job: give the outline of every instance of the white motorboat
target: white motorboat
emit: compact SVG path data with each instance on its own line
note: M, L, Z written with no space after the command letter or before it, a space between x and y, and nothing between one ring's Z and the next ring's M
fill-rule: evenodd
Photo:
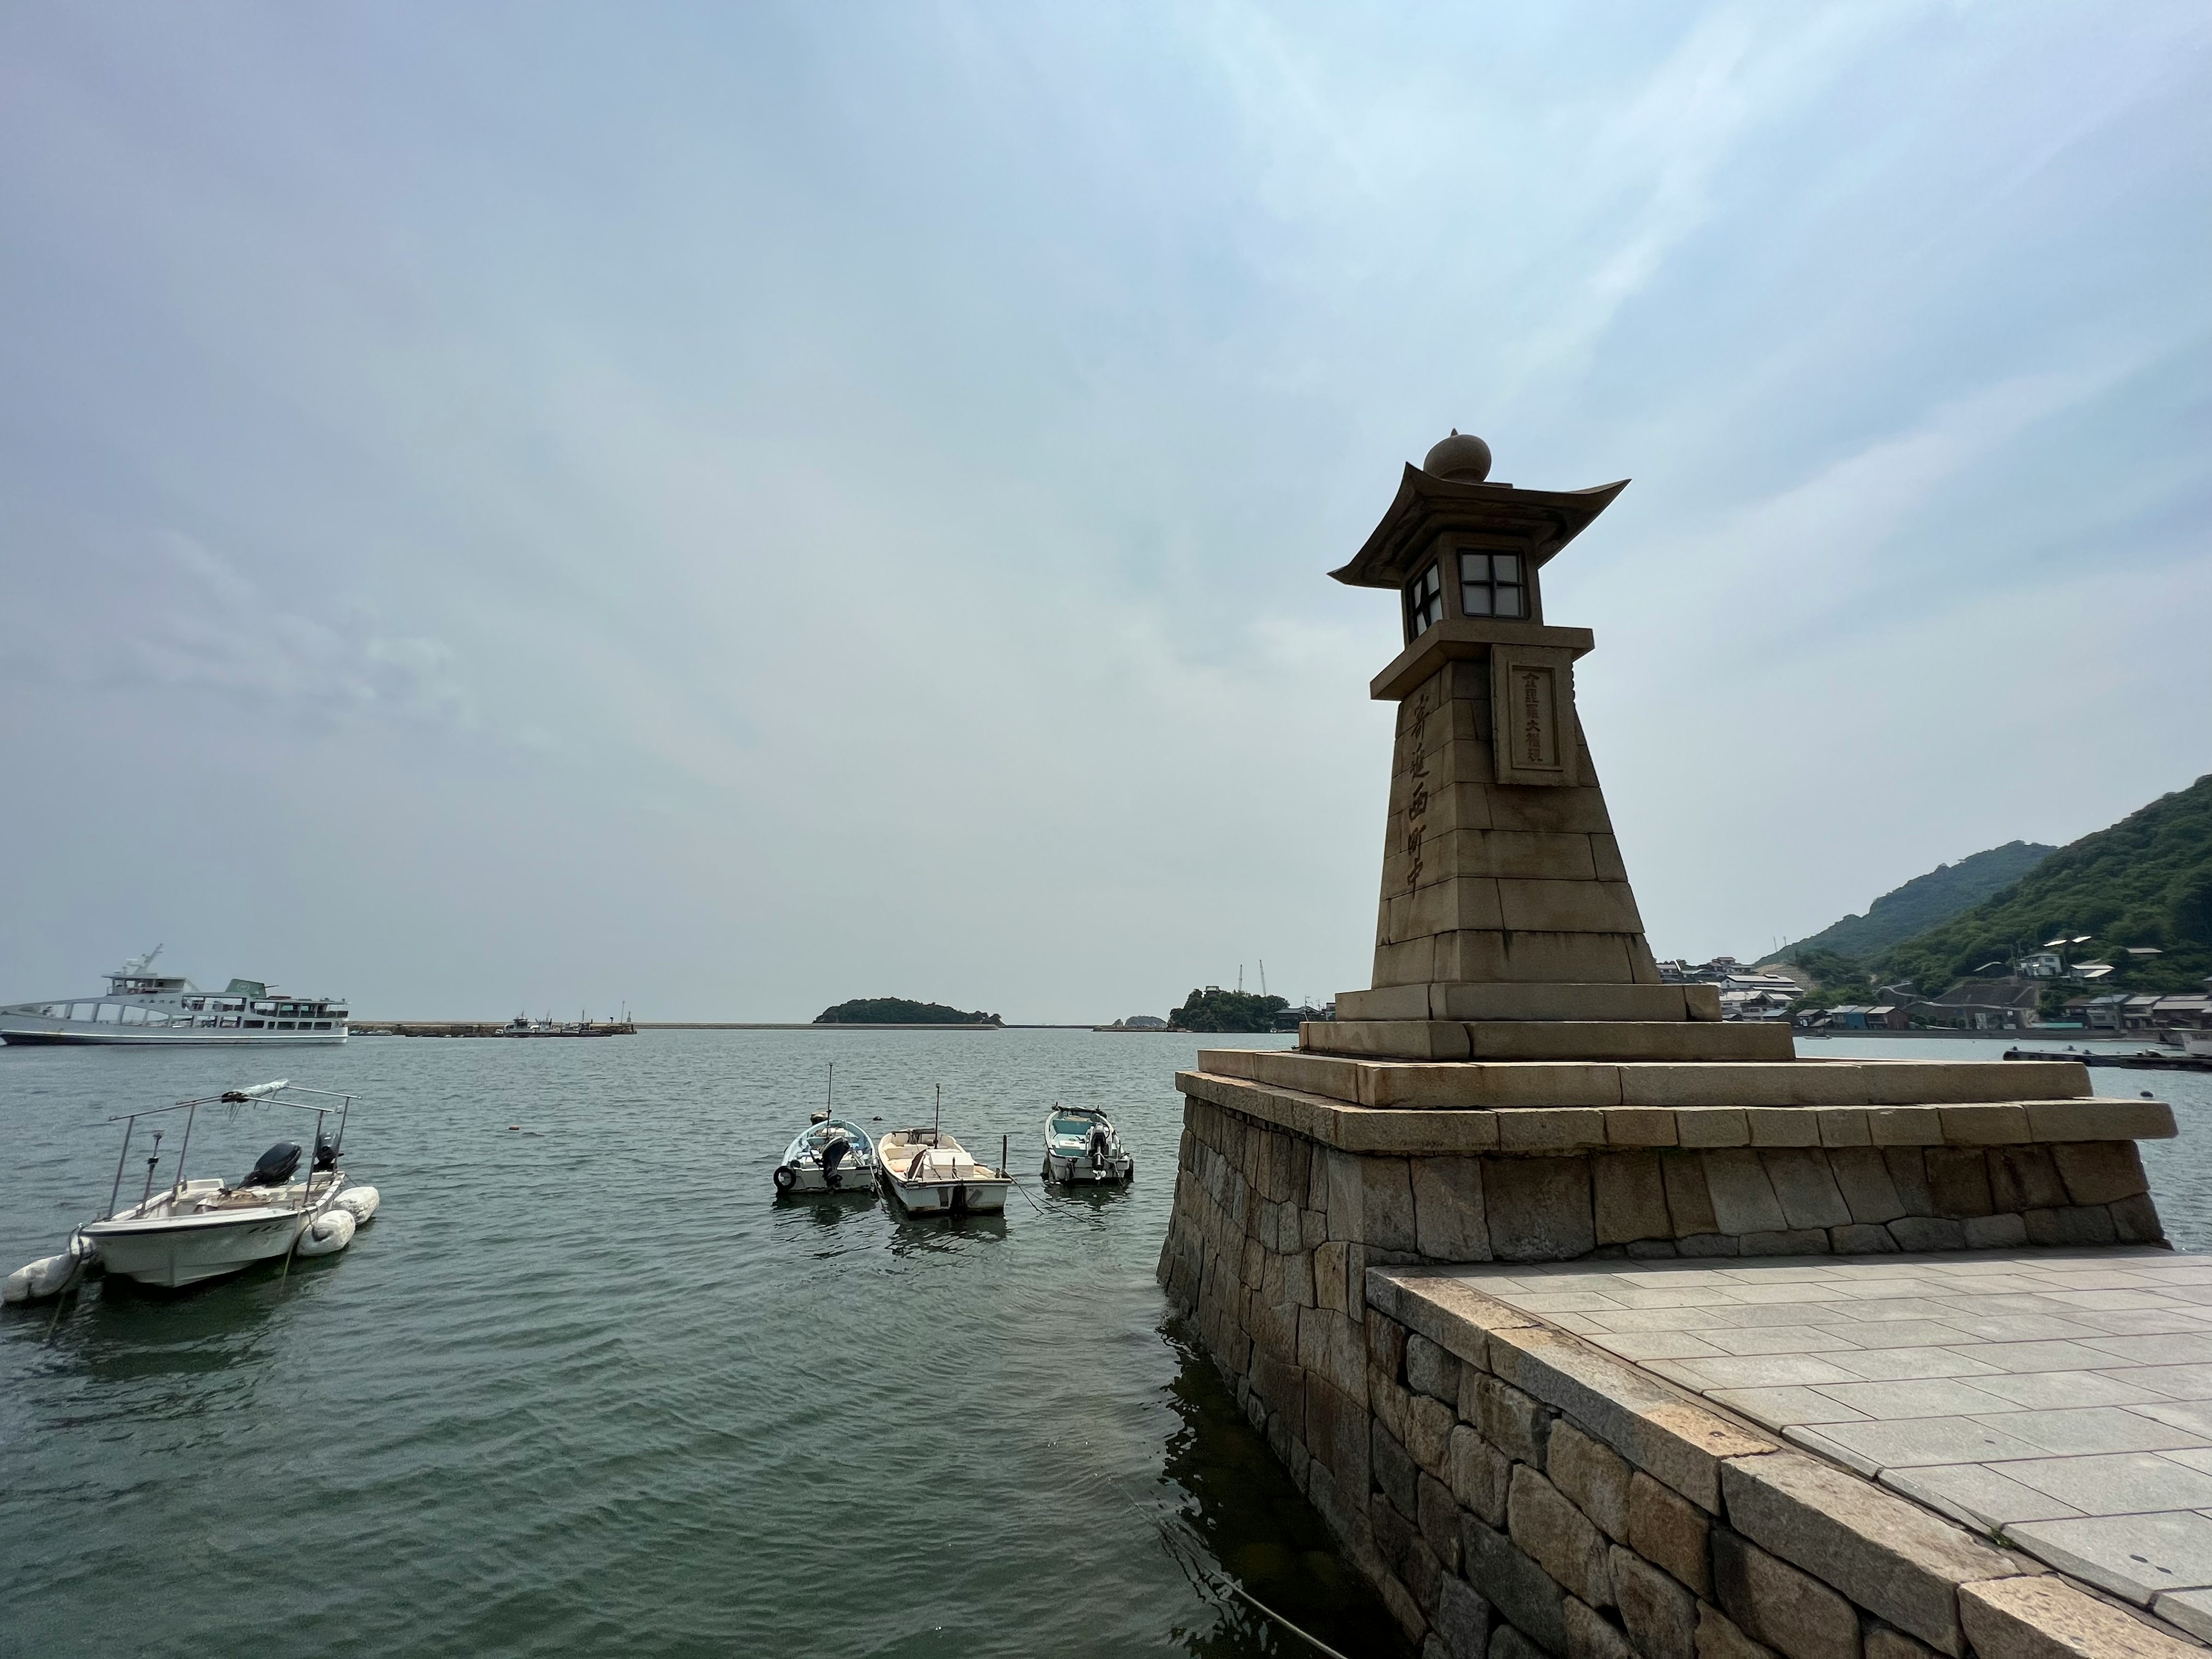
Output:
M826 1111L813 1113L813 1121L791 1144L774 1173L774 1184L779 1194L873 1193L879 1166L875 1145L863 1128L849 1120L834 1118Z
M1004 1170L994 1170L976 1161L955 1138L933 1125L890 1131L876 1144L884 1182L903 1208L912 1214L999 1214L1004 1212L1011 1177Z
M1056 1103L1044 1126L1045 1154L1042 1177L1048 1182L1071 1183L1127 1182L1133 1178L1133 1158L1122 1146L1114 1126L1103 1112L1084 1108L1066 1107Z
M222 994L204 991L183 976L156 973L152 965L161 945L106 975L110 986L105 994L0 1006L0 1041L13 1045L331 1044L347 1041L349 1010L341 1000L296 997L265 981L232 979Z
M351 1098L328 1091L296 1088L282 1080L115 1118L127 1126L108 1206L102 1216L76 1229L63 1253L28 1265L6 1280L3 1299L13 1302L58 1294L92 1267L165 1289L196 1284L293 1253L310 1256L341 1251L380 1206L376 1188L351 1183L338 1164ZM295 1180L304 1152L296 1141L279 1140L236 1182L189 1177L185 1166L199 1107L261 1103L315 1115L313 1150L305 1177ZM155 1129L141 1200L125 1208L117 1208L137 1121L180 1111L186 1114L173 1171L167 1185L155 1188L165 1129Z

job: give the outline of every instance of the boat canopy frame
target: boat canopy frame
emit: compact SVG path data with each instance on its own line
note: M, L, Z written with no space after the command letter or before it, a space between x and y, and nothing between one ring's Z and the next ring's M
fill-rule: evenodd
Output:
M334 1112L338 1119L337 1140L329 1144L334 1158L342 1151L352 1094L293 1085L287 1079L110 1117L107 1123L124 1122L126 1127L108 1206L96 1220L113 1219L137 1121L141 1118L162 1116L180 1110L187 1112L185 1133L178 1152L177 1172L169 1191L181 1194L188 1179L185 1163L198 1108L207 1105L264 1103L314 1115L316 1121L316 1146L321 1147L325 1121ZM140 1205L150 1200L152 1177L159 1159L160 1131L155 1132L155 1152L149 1160L146 1187ZM288 1093L322 1097L340 1103L333 1108L281 1097ZM311 1152L308 1171L300 1205L303 1208L312 1194L314 1153Z

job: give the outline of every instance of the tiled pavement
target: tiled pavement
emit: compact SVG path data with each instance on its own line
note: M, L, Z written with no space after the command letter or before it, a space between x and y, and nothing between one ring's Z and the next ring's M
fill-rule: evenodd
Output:
M1454 1270L1488 1295L1569 1331L2009 1544L2212 1640L2212 1256L2112 1248L2085 1250L2014 1250L1856 1261L1799 1257L1729 1263L1606 1261Z

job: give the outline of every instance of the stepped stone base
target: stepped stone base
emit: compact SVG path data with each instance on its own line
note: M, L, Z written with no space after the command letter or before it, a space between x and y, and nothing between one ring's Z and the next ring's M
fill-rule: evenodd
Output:
M1436 983L1392 986L1338 994L1337 1018L1344 1021L1469 1020L1663 1022L1687 1020L1719 1022L1722 1017L1717 987L1703 984Z
M1691 1063L1589 1054L1573 1060L1416 1060L1317 1052L1209 1050L1176 1082L1187 1102L1173 1217L1158 1274L1247 1412L1428 1659L2057 1659L2194 1652L2180 1640L1835 1465L1790 1450L1537 1318L1494 1308L1469 1319L1445 1281L1419 1288L1404 1276L1453 1264L1691 1256L1680 1267L1735 1273L1780 1256L1783 1279L1843 1258L2164 1242L2134 1141L2175 1133L2162 1102L2095 1098L2079 1063L1745 1060Z
M1698 1021L1612 1021L1595 1019L1563 1019L1545 1021L1344 1020L1303 1024L1299 1044L1304 1052L1430 1060L1787 1060L1795 1051L1787 1025Z

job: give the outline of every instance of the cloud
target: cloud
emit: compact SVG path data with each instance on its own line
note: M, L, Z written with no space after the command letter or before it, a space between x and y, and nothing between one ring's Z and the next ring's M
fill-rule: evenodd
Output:
M675 1014L807 1012L872 984L1034 1016L1129 1012L1265 956L1272 975L1325 992L1366 976L1390 720L1364 685L1398 647L1389 599L1327 581L1387 504L1399 466L1451 425L1484 432L1517 483L1637 483L1547 575L1553 620L1597 627L1583 705L1657 945L1711 950L1826 921L1935 862L2048 820L2023 772L1974 731L2097 757L2066 811L2109 820L2172 782L2188 746L2113 738L2111 708L2166 712L2197 693L2172 641L2207 618L2196 399L2206 365L2205 30L2185 6L2125 18L1899 7L1337 10L1228 5L1115 13L972 7L569 20L542 29L340 6L302 24L17 10L0 17L0 767L41 804L0 822L0 860L53 873L0 945L0 979L45 984L111 909L289 959L343 957L356 998L424 1012L624 996ZM239 808L352 878L178 892L44 805L189 842ZM2095 672L2054 682L2037 653L2097 591L2082 556L2172 633L2100 639Z

